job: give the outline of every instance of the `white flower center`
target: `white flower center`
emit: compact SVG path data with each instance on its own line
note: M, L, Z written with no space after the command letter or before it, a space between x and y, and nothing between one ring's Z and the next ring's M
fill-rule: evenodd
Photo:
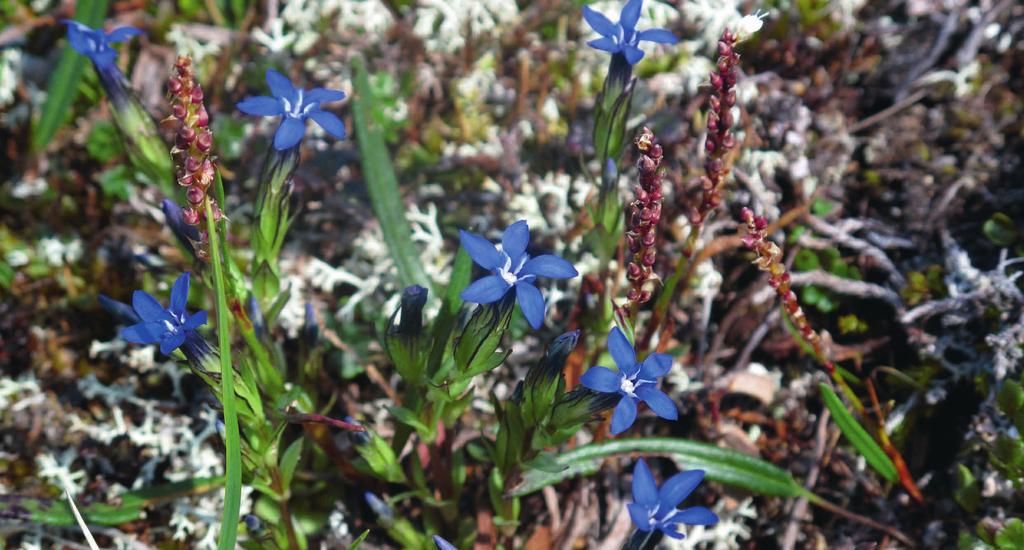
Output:
M632 397L635 397L635 392L637 385L631 380L629 378L623 377L620 383L620 390L625 394Z
M304 91L300 88L297 92L296 100L294 104L286 97L278 98L282 106L286 116L293 118L300 118L311 110L316 106L316 102L303 106Z
M496 274L502 278L510 287L520 280L531 278L530 274L524 277L519 277L518 274L521 270L528 259L528 255L523 253L517 265L513 268L511 258L503 250L501 252L505 259L504 264L496 270Z

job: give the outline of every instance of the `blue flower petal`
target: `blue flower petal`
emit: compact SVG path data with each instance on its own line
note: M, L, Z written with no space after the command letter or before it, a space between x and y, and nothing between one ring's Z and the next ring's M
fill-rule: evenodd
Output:
M516 283L516 292L517 300L526 319L532 328L536 330L540 328L543 324L546 306L541 292L534 285L527 281L520 281Z
M607 344L608 350L620 371L627 375L633 375L636 371L636 357L634 348L620 328L615 326L609 334Z
M476 263L487 270L493 270L502 266L504 259L502 255L490 241L478 235L465 231L460 230L460 241L462 246Z
M639 374L639 379L650 380L654 380L667 374L671 368L673 360L671 356L661 353L652 353L642 362Z
M611 37L603 37L601 38L592 40L587 42L588 45L596 49L612 53L617 53L621 50L621 46L615 38Z
M658 503L659 511L665 513L665 517L690 495L702 481L705 475L704 470L689 470L676 474L667 480L658 491Z
M627 61L630 65L634 65L642 59L645 53L639 48L634 46L628 46L628 45L623 48L623 53Z
M201 326L205 325L208 321L208 314L206 310L201 310L188 317L182 327L186 330L194 330Z
M242 112L250 115L261 116L279 116L284 114L282 105L280 101L272 97L264 96L250 96L239 102L236 106Z
M636 389L636 396L644 401L659 417L668 420L676 420L678 417L678 411L674 402L663 391L652 385L643 385Z
M458 550L455 546L443 538L435 534L432 538L438 550Z
M719 520L718 516L713 512L707 508L698 506L684 509L677 512L672 518L672 521L684 523L688 525L700 525L709 526L717 524Z
M305 93L305 102L308 103L314 102L321 103L329 103L343 100L346 96L345 92L338 90L332 90L324 88L315 88Z
M507 227L502 236L502 248L504 253L511 259L513 267L517 266L519 261L529 242L529 229L526 220L520 220Z
M103 47L103 48L89 56L93 63L98 67L106 67L114 65L117 55L116 51L106 46Z
M291 148L297 145L303 138L305 131L305 122L300 120L286 117L279 126L275 134L273 144L274 148L279 151L283 151Z
M186 272L179 276L176 280L172 287L170 295L170 307L168 308L172 315L180 318L185 312L189 293L190 279L190 274Z
M518 276L529 275L533 275L557 279L571 278L578 276L578 272L571 263L563 259L553 255L541 255L528 260L518 274Z
M154 298L146 292L139 290L133 292L132 305L136 312L146 322L170 321L173 322L173 318L169 314L165 308Z
M106 42L119 42L127 40L133 36L143 35L144 32L136 28L128 26L118 28L106 35Z
M649 509L654 508L658 501L658 489L652 473L644 460L638 459L633 471L632 490L633 501Z
M168 355L184 343L186 336L185 330L172 333L168 333L160 340L160 350L163 355Z
M612 435L619 435L631 427L635 420L637 415L637 407L635 399L629 396L623 396L620 400L613 413L610 430Z
M98 294L98 300L103 308L117 319L119 323L130 324L136 324L144 322L141 319L132 307L120 301L114 300L103 294Z
M328 133L338 139L344 139L346 136L346 129L344 124L339 117L330 112L318 110L315 110L308 115L312 119Z
M629 0L623 7L620 14L619 23L625 30L634 30L639 19L641 11L643 0Z
M482 278L474 282L461 292L460 297L467 302L485 304L496 302L503 297L511 286L500 277L494 275L490 275Z
M271 92L274 97L279 99L283 98L293 102L297 94L294 86L288 78L282 74L272 69L268 69L266 73L266 81Z
M672 45L677 43L678 39L672 32L665 29L650 29L638 32L638 40Z
M636 526L638 530L645 532L649 532L652 528L650 524L650 520L648 516L648 508L641 504L634 502L628 504L627 508L633 522Z
M606 367L600 366L595 366L588 369L580 378L580 383L585 387L595 391L608 393L619 392L622 376Z
M669 537L675 539L680 540L685 539L685 535L677 530L673 524L658 524L657 529Z
M104 42L105 38L99 33L84 24L71 20L64 20L63 22L67 27L67 36L69 43L76 52L91 57Z
M615 25L603 14L586 5L582 9L584 19L594 31L604 36L608 36L615 33Z
M122 338L128 342L140 344L147 344L159 342L165 330L163 322L154 322L141 323L123 328L120 333Z

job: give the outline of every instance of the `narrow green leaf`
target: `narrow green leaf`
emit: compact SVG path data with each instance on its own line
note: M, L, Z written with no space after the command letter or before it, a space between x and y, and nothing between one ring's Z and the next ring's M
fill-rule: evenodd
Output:
M396 175L388 151L382 129L371 119L375 101L364 60L358 55L353 61L355 96L353 100L353 111L355 127L366 185L373 209L381 226L385 241L395 262L402 286L419 285L430 288L431 284L420 262L420 255L413 242L410 224L406 217Z
M32 131L32 149L39 152L47 145L65 121L67 113L78 90L78 84L88 59L75 51L66 43L56 69L50 79L47 96L42 108L42 112ZM102 25L108 8L108 0L78 0L73 19L94 28Z
M425 434L430 433L431 430L419 419L414 411L404 407L395 406L388 409L395 417L398 421L411 427L421 434Z
M348 546L348 550L354 550L358 549L364 540L369 536L370 530L368 529L363 531L363 533Z
M826 406L833 416L837 425L850 442L875 470L889 481L893 482L897 480L898 474L895 466L889 457L847 409L838 396L827 384L821 383L819 387Z
M220 398L223 408L226 461L226 479L225 498L218 544L219 550L233 550L236 542L241 500L241 444L231 355L230 318L227 302L227 292L221 245L222 237L226 246L226 235L220 235L214 219L210 201L206 201L206 221L214 274L216 302L216 315L221 372Z
M141 517L144 507L175 499L186 495L203 493L223 485L223 477L215 478L198 478L156 486L129 492L121 496L119 505L115 506L104 503L97 503L80 507L80 512L87 523L95 525L118 525L136 520ZM75 524L75 518L66 501L25 497L14 495L8 495L5 501L0 503L0 514L41 524L60 526L69 526Z
M281 458L280 465L284 488L286 489L290 486L301 455L303 438L299 438L294 441L287 449Z
M443 300L441 309L435 320L433 328L433 345L428 365L427 377L432 378L440 369L444 354L450 340L453 327L462 304L460 296L461 291L469 284L472 270L472 261L467 252L460 247L455 259L450 278Z
M722 448L710 444L674 438L640 438L608 441L576 448L558 456L557 463L566 468L558 473L534 469L526 472L523 482L511 492L510 496L522 496L579 475L589 475L596 472L604 459L615 456L634 453L669 456L688 469L703 469L708 480L743 489L759 494L772 496L817 498L797 483L789 473L765 461L734 450Z

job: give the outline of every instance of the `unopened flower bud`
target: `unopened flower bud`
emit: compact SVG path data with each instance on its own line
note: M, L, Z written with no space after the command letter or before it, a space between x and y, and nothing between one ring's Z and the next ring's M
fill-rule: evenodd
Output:
M213 138L212 134L208 131L203 131L199 136L196 142L196 148L205 153L211 149L213 142Z
M186 194L186 198L191 204L198 205L202 204L205 197L205 194L203 190L195 186L188 187Z

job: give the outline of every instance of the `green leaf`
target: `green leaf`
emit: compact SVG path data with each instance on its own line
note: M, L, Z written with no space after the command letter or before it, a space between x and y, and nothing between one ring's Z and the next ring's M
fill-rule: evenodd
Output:
M99 177L99 183L104 195L108 197L127 201L130 196L130 189L133 184L133 177L132 172L126 165L117 165L102 172Z
M107 122L98 122L93 125L86 139L86 148L90 156L101 163L106 163L123 152L123 146L116 127L112 124Z
M805 248L799 250L796 254L794 258L793 264L795 271L810 271L816 269L821 265L817 255L814 251Z
M1019 550L1024 548L1024 521L1018 518L1011 518L1004 526L996 536L996 545L999 550Z
M280 464L280 468L282 476L284 488L290 487L296 469L301 456L303 438L298 438L289 446L281 457Z
M104 503L96 503L86 506L79 506L79 510L86 522L95 525L118 525L139 519L144 508L191 494L203 493L222 486L224 481L222 477L215 478L198 478L146 488L126 493L121 496L119 504L115 506ZM66 500L62 499L57 500L23 497L16 495L8 495L0 505L0 515L13 518L20 518L25 515L24 519L37 523L49 525L66 526L74 525L76 521Z
M371 530L367 529L362 532L363 533L348 546L347 550L356 550L368 536Z
M811 210L814 215L818 217L822 217L826 216L834 210L837 205L836 203L822 198L817 198L812 202Z
M999 410L1011 418L1016 416L1024 407L1024 389L1021 384L1012 379L1008 379L1003 382L997 395L997 402Z
M404 472L398 463L397 456L385 440L375 433L371 433L370 442L366 445L358 446L357 450L366 462L372 472L380 478L393 483L404 483L406 479Z
M400 281L403 287L417 284L430 288L431 284L420 262L420 254L413 242L410 224L406 217L396 174L389 156L382 128L373 122L372 115L375 101L363 58L358 55L353 61L355 94L353 100L353 115L366 185L373 209L381 226L384 238L398 271Z
M883 450L851 414L835 392L826 383L820 383L819 387L826 406L832 414L839 428L855 448L877 472L891 482L897 481L898 475L896 467Z
M969 468L962 464L958 464L957 477L957 487L954 492L954 497L957 503L966 511L973 515L980 503L981 496L979 484Z
M47 96L42 108L42 113L32 130L32 148L36 151L43 150L66 120L68 111L78 89L78 84L88 59L74 51L68 43L64 48L57 66L49 82ZM78 0L73 19L94 28L101 26L105 18L108 6L108 0Z
M415 430L420 434L429 434L431 431L417 416L415 412L407 408L398 406L389 407L389 410L395 417L399 421L409 426Z
M1019 237L1018 230L1010 217L1002 212L997 212L983 224L982 230L986 237L994 244L1001 247L1007 247L1013 245Z
M671 457L687 469L703 469L708 480L743 489L762 495L789 497L804 496L812 500L820 500L817 496L810 493L796 482L789 473L765 461L734 450L722 448L710 444L674 438L639 438L635 439L614 440L582 446L559 455L556 462L566 469L556 473L540 470L529 470L525 473L523 482L511 491L511 496L522 496L579 475L589 475L596 472L605 458L627 454L662 455Z
M455 259L448 285L445 291L441 309L434 322L433 331L433 345L430 356L427 374L429 378L433 378L440 368L451 337L451 333L457 316L462 304L460 294L470 281L472 269L472 261L467 252L460 247Z

